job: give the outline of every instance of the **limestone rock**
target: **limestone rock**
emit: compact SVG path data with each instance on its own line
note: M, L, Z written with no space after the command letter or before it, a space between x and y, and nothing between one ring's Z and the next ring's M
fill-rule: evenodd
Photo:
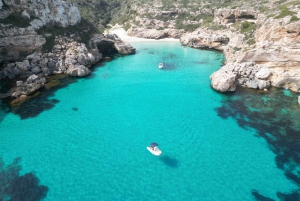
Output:
M9 10L8 14L12 13L21 12L21 16L26 19L36 18L30 22L30 26L24 28L22 27L15 27L11 25L5 25L1 24L0 29L0 41L1 47L6 49L7 54L0 54L0 62L11 61L15 61L25 54L29 54L41 47L46 41L46 40L43 36L37 35L36 30L37 30L46 25L50 24L63 27L66 27L70 25L75 25L81 21L81 16L77 7L70 3L60 0L42 0L20 1L6 0L2 2L1 0L0 7L2 8L4 2L5 2L6 10ZM4 18L8 16L5 15L4 10L0 9L0 18Z
M235 91L236 87L236 74L232 73L233 72L228 72L221 69L220 70L215 72L210 76L211 82L211 86L216 90L222 92L231 91Z
M36 66L37 67L32 68L31 71L35 74L37 74L41 72L40 68Z
M30 22L31 26L34 30L37 30L44 26L44 24L42 20L38 19L35 19Z
M26 81L27 84L30 84L36 81L39 77L36 75L31 75Z
M91 41L91 46L96 47L100 53L106 53L117 52L124 55L129 54L134 54L135 52L135 48L134 48L128 43L123 41L115 34L108 34L104 37L99 35L94 36ZM96 56L99 57L100 55Z
M16 84L17 88L18 87L24 86L24 85L23 81L17 81Z
M88 52L88 56L90 59L92 64L94 64L101 60L102 56L102 55L99 51L99 50L95 48L96 49L91 49L89 53Z
M258 87L258 85L257 80L249 80L244 84L249 88L257 89Z
M266 80L259 80L258 78L258 88L261 89L268 89L270 86L270 81Z
M132 47L129 43L121 41L116 41L114 45L117 50L120 54L127 55L136 53L135 52L135 48Z
M48 68L50 68L50 69L55 67L55 63L53 61L49 61L47 64Z
M94 64L96 59L95 58L92 53L88 53L87 55L91 63Z
M26 10L26 8L21 14L22 18L26 19L30 19L30 16Z
M298 96L298 102L300 105L300 96Z
M30 70L30 65L28 60L24 60L23 62L16 62L16 64L17 68L18 68L23 71L27 71Z
M128 35L131 36L142 38L156 39L169 38L180 38L181 36L184 32L184 30L170 29L158 30L154 29L138 28L130 28L127 32Z
M128 35L133 36L135 36L141 38L157 39L161 39L167 37L167 35L162 30L150 29L139 28L137 29L131 29L127 31Z
M223 8L215 11L214 16L214 22L221 24L224 24L233 23L237 21L246 20L253 20L257 19L258 13L253 10L249 10L233 9L223 9Z
M262 79L267 79L271 73L271 71L267 68L261 68L255 75L257 78Z
M20 97L26 95L26 96L30 94L44 86L45 82L46 84L46 80L44 77L40 78L38 76L34 75L33 75L29 77L25 83L24 83L21 81L17 81L17 86L11 89L12 93L12 97Z
M67 74L71 76L74 76L81 77L89 75L91 73L89 69L82 65L70 65L67 71Z
M224 50L227 45L228 45L229 41L229 37L225 34L221 33L217 33L211 30L203 29L197 29L197 30L191 33L187 33L182 35L180 39L180 41L183 45L201 49L206 48L210 48L218 50Z

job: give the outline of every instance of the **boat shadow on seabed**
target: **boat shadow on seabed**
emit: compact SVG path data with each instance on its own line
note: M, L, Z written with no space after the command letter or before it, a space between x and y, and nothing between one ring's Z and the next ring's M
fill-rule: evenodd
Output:
M172 158L166 155L162 155L164 156L160 156L159 158L162 162L171 167L176 168L178 167L179 163L179 162L176 158Z

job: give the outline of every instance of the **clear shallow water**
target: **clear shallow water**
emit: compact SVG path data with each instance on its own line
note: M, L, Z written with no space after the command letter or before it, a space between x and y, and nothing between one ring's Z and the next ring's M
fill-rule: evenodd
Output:
M57 91L47 98L53 102L54 107L41 113L37 117L22 119L13 113L4 113L5 108L3 106L0 121L0 155L6 164L11 163L15 157L21 157L22 174L32 172L39 178L41 184L49 188L45 201L64 200L68 201L75 200L93 201L98 200L200 200L206 201L251 200L258 200L259 196L263 196L279 201L278 193L290 193L298 189L297 182L286 176L285 162L281 169L277 162L278 154L275 150L279 145L272 146L267 137L258 137L261 131L252 123L256 117L259 122L263 116L252 115L263 105L249 105L254 101L240 101L255 98L260 104L272 102L272 96L260 96L244 97L249 93L237 92L236 96L217 93L210 88L209 74L220 68L223 57L220 53L209 51L201 51L185 47L173 42L146 42L133 44L138 50L136 55L120 57L93 70L92 75ZM146 146L152 142L158 142L163 153L161 157L155 157L147 151ZM158 62L165 62L166 70L158 69ZM267 124L273 125L272 119L262 126L263 134ZM271 133L267 136L274 141L279 138ZM297 172L297 160L292 170ZM242 109L247 104L248 111ZM282 114L287 115L287 107ZM271 111L276 105L270 105ZM284 125L278 126L284 130ZM296 145L295 152L299 151Z

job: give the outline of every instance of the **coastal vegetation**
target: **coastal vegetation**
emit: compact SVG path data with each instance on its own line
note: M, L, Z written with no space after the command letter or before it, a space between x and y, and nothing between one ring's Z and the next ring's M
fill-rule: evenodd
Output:
M291 10L291 8L293 8L298 5L300 5L300 2L298 1L291 1L293 2L286 3L280 6L279 5L280 14L279 14L273 18L277 19L282 18L289 16L291 16L290 22L293 22L298 20L300 19L296 16L297 12Z
M84 19L82 19L82 21L78 24L73 26L69 26L65 28L56 26L45 26L41 28L37 31L38 34L43 35L44 35L46 39L46 43L42 46L42 51L44 52L50 52L55 44L55 36L69 36L73 37L76 41L88 44L88 42L95 33L99 33L98 29L94 27L94 25L88 21Z
M254 38L254 34L253 36L255 29L256 31L256 24L253 22L251 22L245 21L241 23L240 28L241 28L240 31L243 35L244 33L245 38L244 38L247 42L247 44L251 45L255 43Z
M30 23L34 18L29 19L25 19L21 17L21 13L20 12L16 12L11 14L7 17L5 18L0 18L0 23L5 24L10 24L16 27L26 27L30 26Z
M125 1L117 0L91 0L87 1L79 0L69 0L72 2L77 4L83 18L84 19L94 25L98 30L101 33L112 25L118 24L123 26L127 31L130 27L135 26L139 27L142 25L141 20L147 19L151 20L155 19L164 22L174 23L176 29L183 29L186 31L193 31L200 27L206 27L215 30L225 29L227 27L221 26L213 22L214 16L213 17L214 10L221 8L233 9L237 8L244 9L250 8L255 10L260 13L264 13L269 17L273 17L276 19L282 18L287 16L291 16L290 23L298 20L296 13L291 9L300 4L300 1L291 1L289 2L281 0L262 0L258 5L257 1L251 0L246 2L237 0L175 0L152 0L148 1L144 0L139 1L135 0L129 0ZM165 26L152 24L151 23L144 26L148 29L153 28L159 30L166 28ZM168 14L162 14L162 12L170 11ZM247 39L252 36L246 35ZM274 7L279 8L274 10Z
M71 2L76 3L78 7L81 14L82 18L94 25L96 27L97 27L99 32L103 32L105 27L109 24L112 19L116 14L119 10L121 7L121 0L91 0L87 1L81 0L68 0Z

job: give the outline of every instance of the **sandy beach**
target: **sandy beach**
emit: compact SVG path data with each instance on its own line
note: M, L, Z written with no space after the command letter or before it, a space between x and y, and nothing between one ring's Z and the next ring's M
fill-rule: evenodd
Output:
M165 38L157 40L155 39L150 39L134 37L128 35L124 29L124 28L119 27L115 28L114 27L108 30L106 31L111 34L115 34L124 41L129 42L134 42L151 41L170 41L174 42L175 41L179 41L179 39L169 38Z

